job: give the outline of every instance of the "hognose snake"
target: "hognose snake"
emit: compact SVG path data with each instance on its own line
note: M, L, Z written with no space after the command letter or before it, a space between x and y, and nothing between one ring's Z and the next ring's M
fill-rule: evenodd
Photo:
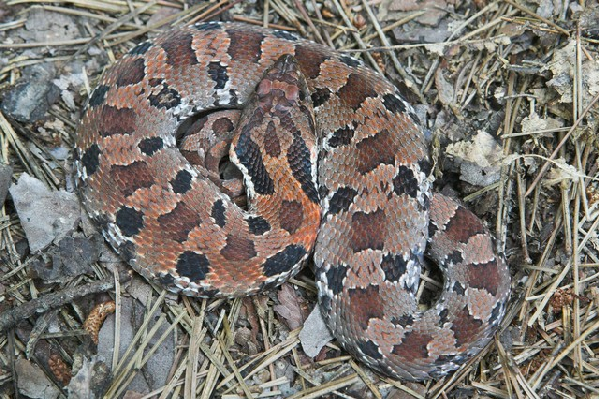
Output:
M112 246L145 278L161 283L166 289L192 296L238 296L256 293L277 286L297 272L310 254L314 253L320 307L331 330L345 348L371 367L393 377L419 380L443 375L455 369L488 342L503 317L510 290L510 277L504 258L495 255L492 238L478 218L450 198L430 192L430 166L423 131L413 109L391 83L358 60L284 32L231 23L204 23L170 30L135 47L106 72L91 95L80 126L76 145L76 166L83 203ZM428 238L427 254L440 264L445 280L440 299L428 311L419 311L414 298ZM243 173L250 204L247 211L235 205L227 194L227 185L219 180L218 164L232 138L229 157ZM190 137L183 149L177 149L177 129L192 122L202 133ZM219 109L242 109L240 127L235 130L229 113L210 113Z

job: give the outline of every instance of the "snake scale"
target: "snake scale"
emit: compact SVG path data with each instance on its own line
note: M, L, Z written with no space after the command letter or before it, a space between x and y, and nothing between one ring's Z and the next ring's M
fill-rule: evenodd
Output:
M106 71L88 101L78 131L75 159L79 190L84 205L109 242L135 270L173 292L200 297L249 295L273 288L297 273L310 254L314 254L320 308L332 333L347 350L370 367L395 378L417 380L441 377L464 363L490 340L505 312L510 290L510 275L504 258L495 254L492 237L477 217L450 198L430 192L430 164L422 127L411 106L387 79L365 66L361 61L285 32L232 23L210 22L175 28L136 46ZM415 298L425 254L439 264L445 280L440 297L429 310L421 311ZM245 208L235 205L220 178L218 164L224 154L242 172L249 205ZM193 124L200 133L181 138L180 127Z

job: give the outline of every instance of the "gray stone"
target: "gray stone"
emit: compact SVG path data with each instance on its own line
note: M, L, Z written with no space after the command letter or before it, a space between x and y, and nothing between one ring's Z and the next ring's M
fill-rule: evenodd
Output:
M137 374L126 389L138 392L148 392L160 388L166 384L168 374L175 361L175 336L173 330L159 346L155 353L151 356L143 367L144 371ZM123 356L126 350L132 343L133 338L143 323L144 319L148 317L152 319L148 326L148 330L154 327L154 321L159 319L159 311L152 315L146 314L147 307L143 305L138 301L129 297L122 297L120 319L120 336L119 359ZM114 336L115 328L115 314L107 317L99 333L98 354L106 359L110 364L115 348ZM149 340L147 350L153 347L170 325L165 319L155 335ZM138 348L139 342L134 342L135 347Z
M34 253L45 248L55 239L64 237L77 226L80 218L80 206L76 194L63 191L51 191L39 180L24 173L19 179L9 190L14 202L16 210L30 245L30 251Z
M51 399L58 398L60 391L48 378L43 371L38 366L31 363L27 360L22 358L15 361L15 375L17 383L17 388L20 394L32 399Z
M50 106L58 100L60 94L59 90L52 81L55 74L55 69L53 65L49 63L38 64L26 69L24 75L14 87L6 93L4 99L0 105L0 109L7 115L16 120L22 122L33 122L43 118Z
M80 32L73 17L66 14L46 10L41 7L32 7L26 20L24 29L18 31L18 35L27 42L39 43L42 42L59 42L72 40L80 37Z
M317 305L307 318L303 327L299 335L300 342L304 351L308 356L313 357L317 356L323 347L334 338L325 323L320 309Z

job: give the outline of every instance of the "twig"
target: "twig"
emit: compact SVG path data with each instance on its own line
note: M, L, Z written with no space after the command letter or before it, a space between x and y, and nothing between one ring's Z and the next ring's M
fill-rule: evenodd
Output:
M570 35L570 32L562 28L553 22L524 7L513 2L509 0L505 0L503 1L507 3L521 11L534 17L538 19L557 30L559 32L568 36Z
M20 322L36 314L40 314L50 310L59 308L64 305L72 302L78 298L108 291L114 287L115 283L111 276L111 278L86 284L81 286L72 287L36 298L15 308L0 313L0 333L15 326ZM124 282L130 279L130 275L120 276L120 281Z

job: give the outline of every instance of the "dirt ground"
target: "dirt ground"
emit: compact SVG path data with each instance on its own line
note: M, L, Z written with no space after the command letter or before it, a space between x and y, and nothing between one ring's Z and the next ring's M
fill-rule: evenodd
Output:
M596 2L445 0L354 0L294 1L72 0L68 1L8 0L0 3L0 382L1 397L55 398L59 397L192 398L599 398L599 138L599 8ZM103 240L82 209L74 186L72 149L81 110L104 69L137 44L174 25L213 20L234 21L286 30L348 53L385 74L414 105L417 116L425 123L434 162L435 189L458 198L488 224L510 266L513 290L507 314L495 340L460 370L442 379L417 383L392 380L373 372L343 351L311 313L316 304L316 285L309 267L278 289L253 298L196 300L169 294L132 272ZM442 285L442 279L434 269L423 271L419 292L426 303Z

